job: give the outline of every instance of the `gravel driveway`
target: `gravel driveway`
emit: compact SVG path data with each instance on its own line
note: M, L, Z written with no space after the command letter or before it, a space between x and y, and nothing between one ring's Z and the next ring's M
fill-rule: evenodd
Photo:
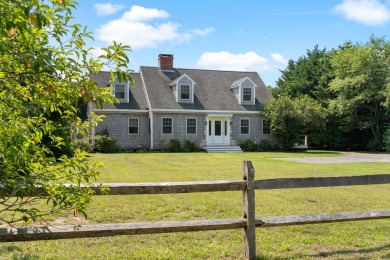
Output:
M347 152L349 153L343 153L343 155L342 156L334 157L318 157L296 158L276 158L274 159L289 161L308 163L315 164L328 164L343 163L366 162L385 162L390 163L390 154L384 154L362 153L353 153Z

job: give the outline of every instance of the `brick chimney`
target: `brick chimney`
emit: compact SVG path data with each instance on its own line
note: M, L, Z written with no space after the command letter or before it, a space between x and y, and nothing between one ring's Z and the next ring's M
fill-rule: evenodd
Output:
M173 55L171 54L159 54L158 58L158 62L160 70L165 70L172 71L173 69Z

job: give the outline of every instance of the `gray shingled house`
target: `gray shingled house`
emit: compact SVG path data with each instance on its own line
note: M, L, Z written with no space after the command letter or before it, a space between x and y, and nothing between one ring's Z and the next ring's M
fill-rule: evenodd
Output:
M138 73L131 73L134 80L134 86L119 82L110 83L110 74L104 71L90 77L97 82L99 87L107 87L107 83L112 85L113 94L121 103L110 105L106 105L101 109L90 106L88 110L98 114L104 114L106 117L93 132L98 132L107 129L112 137L116 139L118 147L123 149L145 147L153 149L163 149L168 145L171 139L178 138L183 144L186 140L190 140L209 151L240 151L239 144L247 139L251 139L256 142L265 139L273 143L269 124L262 112L262 104L272 97L257 72L249 72L226 71L173 68L173 55L160 54L158 58L159 67L151 67L141 66Z

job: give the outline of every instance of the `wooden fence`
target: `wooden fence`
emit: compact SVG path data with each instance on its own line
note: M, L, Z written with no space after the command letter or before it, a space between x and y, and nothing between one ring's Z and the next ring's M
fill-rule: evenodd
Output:
M256 218L255 213L255 189L270 189L303 188L359 185L382 184L390 184L390 174L338 177L314 178L286 178L263 180L254 180L254 169L251 161L243 161L242 181L207 181L185 182L153 183L118 183L106 184L110 189L107 195L152 194L165 194L224 191L242 190L242 218L234 219L174 221L106 224L99 224L83 225L75 231L74 226L54 226L7 228L0 228L0 242L47 240L81 238L102 237L122 235L132 235L213 230L235 229L240 228L244 229L245 256L249 259L256 259L256 227L264 228L269 227L323 223L390 218L390 210L380 210L360 212L348 212L306 215L283 216ZM96 195L100 195L98 185L95 186Z

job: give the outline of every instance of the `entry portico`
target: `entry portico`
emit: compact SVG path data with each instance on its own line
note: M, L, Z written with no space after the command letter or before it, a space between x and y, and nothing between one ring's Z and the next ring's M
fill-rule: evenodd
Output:
M222 146L230 145L231 129L231 119L233 115L231 114L208 114L206 117L207 126L206 128L207 142L207 146L213 146L224 145Z

